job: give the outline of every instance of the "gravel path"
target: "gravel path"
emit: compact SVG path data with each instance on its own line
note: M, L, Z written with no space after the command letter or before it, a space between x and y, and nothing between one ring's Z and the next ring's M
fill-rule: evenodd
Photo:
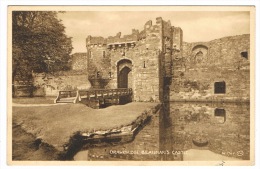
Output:
M39 107L44 106L58 106L68 104L72 104L70 103L64 103L50 104L24 104L16 103L12 103L12 106L15 107L37 107L41 106Z

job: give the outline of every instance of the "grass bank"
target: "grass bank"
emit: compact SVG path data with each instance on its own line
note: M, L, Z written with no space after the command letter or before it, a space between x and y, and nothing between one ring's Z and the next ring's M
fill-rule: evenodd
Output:
M12 141L12 159L16 161L24 160L33 161L45 161L58 160L57 157L59 157L59 152L53 147L46 144L35 141L37 140L35 136L29 133L28 133L24 130L19 125L13 124L12 129L12 136L13 134Z
M42 139L42 142L47 143L52 146L59 151L63 151L63 145L65 145L73 134L77 132L89 132L95 130L105 130L113 128L119 128L130 124L138 118L143 112L151 109L155 107L159 103L141 103L135 102L124 105L116 106L111 106L107 108L103 109L93 109L86 106L82 104L72 104L49 106L18 107L17 106L13 107L13 123L17 125L21 126L22 129L36 137Z

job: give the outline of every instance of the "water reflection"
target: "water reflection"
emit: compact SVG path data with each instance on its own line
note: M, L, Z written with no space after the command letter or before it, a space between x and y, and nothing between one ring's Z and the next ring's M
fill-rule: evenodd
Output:
M220 123L225 123L226 119L226 113L225 109L216 108L214 113L215 119L218 119L216 120Z
M183 102L171 103L165 102L162 107L159 113L153 116L151 120L139 133L132 142L119 145L114 145L92 146L95 148L90 148L83 153L82 154L87 157L82 159L86 160L168 160L172 161L189 160L249 160L250 148L250 117L249 104L233 103L181 103ZM83 158L81 156L74 156L75 160Z
M213 104L199 103L195 104L181 103L171 104L171 117L173 120L173 142L172 146L176 149L186 151L191 149L206 150L219 154L230 157L248 160L249 159L250 127L250 117L249 104L230 104ZM202 143L208 143L203 146ZM211 160L210 157L207 157L208 160ZM196 156L196 153L193 155ZM196 140L198 144L196 144Z

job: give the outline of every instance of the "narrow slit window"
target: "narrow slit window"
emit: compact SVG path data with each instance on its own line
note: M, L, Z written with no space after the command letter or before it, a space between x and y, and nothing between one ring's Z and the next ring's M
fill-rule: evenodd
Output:
M105 58L106 54L105 55L105 51L103 51L103 58Z
M100 72L98 71L96 73L98 79L100 76Z
M215 82L214 87L214 93L217 94L225 94L226 92L226 85L224 81L222 82Z
M90 58L92 58L92 52L90 50L89 53Z

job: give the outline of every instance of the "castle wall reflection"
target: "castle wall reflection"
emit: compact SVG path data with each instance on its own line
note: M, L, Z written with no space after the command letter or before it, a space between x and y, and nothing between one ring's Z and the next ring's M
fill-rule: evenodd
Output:
M170 103L165 102L162 106L160 112L154 115L149 123L138 133L133 141L129 143L113 145L94 146L84 151L79 152L79 156L82 160L139 160L152 161L161 160L171 161L194 160L212 161L219 160L249 160L250 154L250 115L249 104L243 103L182 103L184 102ZM82 152L83 156L88 156L82 158L80 155Z

